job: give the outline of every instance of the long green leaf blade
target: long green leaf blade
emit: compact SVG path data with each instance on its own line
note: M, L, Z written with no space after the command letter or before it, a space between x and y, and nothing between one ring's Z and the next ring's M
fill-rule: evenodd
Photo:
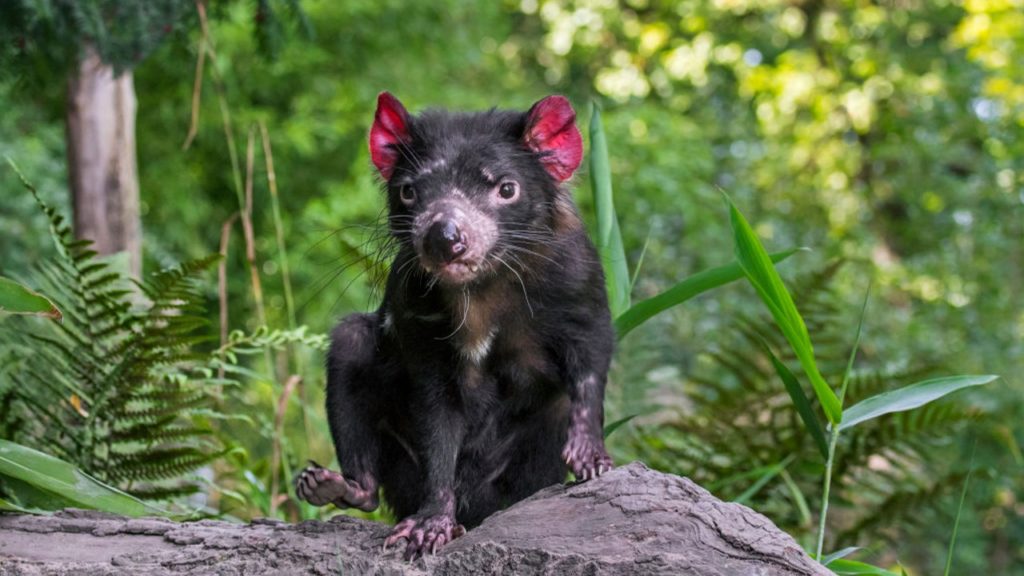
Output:
M780 475L798 511L800 518L800 525L806 527L812 526L812 519L810 509L805 497L787 470L781 470Z
M837 576L901 576L897 573L861 562L843 559L838 559L829 563L828 568L834 572Z
M842 549L825 556L821 563L827 567L832 562L846 557L853 553L862 549L861 547L851 546Z
M638 416L640 414L633 414L615 421L605 426L603 432L603 436L606 440L612 433Z
M22 514L46 514L46 511L35 508L28 508L20 506L3 498L0 498L0 511L12 512Z
M777 373L785 385L786 390L793 402L796 409L808 432L825 460L828 456L828 444L824 430L810 402L795 375L773 353L766 343L762 343L764 350L768 355Z
M969 469L964 481L951 536L947 552L947 556L943 576L949 576L953 562L954 554L958 531L962 513L966 499L971 478L974 471L974 460L976 449L976 443L972 451Z
M0 317L4 314L19 314L43 316L58 320L62 320L62 313L49 299L10 279L0 276Z
M616 318L614 324L619 341L630 332L650 319L665 310L685 302L705 292L732 282L743 277L743 272L738 263L733 262L726 265L713 268L696 273L656 296L638 302ZM777 263L785 260L803 248L795 248L769 255L773 263Z
M839 427L840 431L850 428L860 423L887 414L912 410L964 388L988 384L999 377L995 375L960 375L962 376L941 377L920 382L895 390L882 393L866 399L847 409L842 422Z
M766 251L747 221L728 197L726 197L730 208L730 219L734 234L736 259L745 274L770 311L777 324L789 342L809 379L829 421L834 424L842 420L842 409L837 396L821 375L814 356L814 351L805 324Z
M106 485L67 462L19 444L0 439L0 476L13 478L31 486L36 489L83 508L96 509L131 516L139 516L163 513L163 511L113 487ZM32 503L26 501L25 506L32 507Z
M863 331L864 320L866 316L866 311L871 288L871 285L869 281L862 304L854 341L842 379L838 396L841 406L844 401L853 367L859 348Z
M612 318L617 317L629 308L631 280L625 255L623 243L615 210L606 138L604 134L598 107L593 103L590 129L591 152L590 157L590 176L597 220L597 246L606 274L606 286Z
M733 503L745 504L773 479L786 469L795 457L795 454L791 454L782 461L770 466L764 470L764 473L759 476L756 481L734 500Z

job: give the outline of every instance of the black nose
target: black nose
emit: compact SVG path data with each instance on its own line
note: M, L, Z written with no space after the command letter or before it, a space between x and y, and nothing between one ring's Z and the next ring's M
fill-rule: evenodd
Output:
M454 261L467 250L466 237L459 229L456 223L452 220L439 220L432 225L428 231L424 244L428 252L437 259L446 263Z

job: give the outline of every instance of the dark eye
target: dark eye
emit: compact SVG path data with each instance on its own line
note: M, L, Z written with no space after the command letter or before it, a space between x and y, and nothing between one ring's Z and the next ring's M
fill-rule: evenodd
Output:
M406 204L410 205L415 202L417 195L415 188L411 185L403 185L400 189L399 194L401 201Z
M517 198L519 194L519 187L517 183L513 181L505 181L500 184L497 191L498 195L502 201L511 202Z

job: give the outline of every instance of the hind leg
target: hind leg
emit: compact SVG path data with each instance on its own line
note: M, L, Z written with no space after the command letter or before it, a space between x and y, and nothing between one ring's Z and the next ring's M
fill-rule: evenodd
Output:
M503 499L498 482L501 476L506 470L508 462L507 445L503 447L503 442L485 431L477 435L483 440L482 445L478 445L460 454L454 491L456 498L456 517L459 523L469 529L476 527L488 516L502 507Z
M384 404L388 395L381 389L389 384L381 376L378 348L380 329L377 314L354 314L345 318L332 333L327 365L327 415L337 456L342 472L333 472L313 463L302 472L296 480L296 495L314 505L334 504L340 507L353 507L368 511L376 509L379 504L378 491L380 472L380 436L379 423L384 419Z
M505 500L502 505L508 506L528 497L542 489L565 481L568 470L562 456L562 448L566 441L569 416L569 403L565 397L554 401L535 417L520 423L517 433L518 438L508 467L499 479L498 484Z

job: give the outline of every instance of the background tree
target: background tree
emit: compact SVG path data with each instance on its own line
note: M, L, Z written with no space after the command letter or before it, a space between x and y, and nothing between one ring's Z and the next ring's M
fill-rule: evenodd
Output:
M76 236L91 239L100 255L127 251L130 270L137 276L141 274L142 255L135 131L137 105L132 70L169 34L191 14L189 3L178 0L144 0L123 2L115 0L45 0L41 1L13 0L0 7L0 36L3 40L5 65L13 65L32 90L53 82L66 85L65 116L68 177L73 209Z
M131 273L139 277L142 266L142 236L136 138L137 104L133 71L167 38L184 32L194 24L199 3L183 0L13 0L0 6L0 64L30 93L54 100L53 83L66 85L63 101L68 179L76 237L91 239L100 255L127 252ZM287 32L270 0L260 0L254 8L255 32L264 55L278 52ZM296 0L282 0L294 16L301 14Z

